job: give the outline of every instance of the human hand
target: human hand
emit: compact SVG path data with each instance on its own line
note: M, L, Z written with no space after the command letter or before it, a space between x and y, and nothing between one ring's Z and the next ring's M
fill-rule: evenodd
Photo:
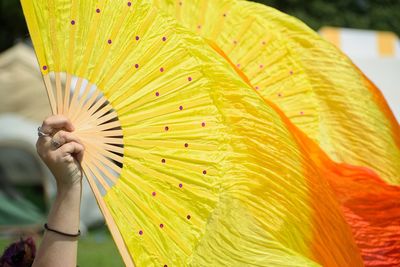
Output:
M66 117L58 115L48 117L44 120L42 126L38 129L39 133L39 137L36 144L38 154L48 167L55 177L57 184L58 191L63 191L68 190L73 187L81 187L82 171L80 163L82 162L84 148L79 139L73 134L74 128L70 121Z

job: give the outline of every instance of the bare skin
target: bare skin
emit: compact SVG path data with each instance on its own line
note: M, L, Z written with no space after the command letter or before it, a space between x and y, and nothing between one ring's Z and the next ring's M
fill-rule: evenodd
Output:
M39 137L36 145L38 154L48 167L55 177L57 186L57 195L49 214L47 223L49 227L65 233L75 234L79 231L80 211L82 184L82 173L80 163L82 160L84 148L77 137L73 135L74 128L70 121L63 116L55 115L45 119L40 130L50 136ZM70 237L58 234L50 231L46 231L36 256L33 267L51 267L55 266L66 267L73 267L77 266L77 253L78 239L74 237Z

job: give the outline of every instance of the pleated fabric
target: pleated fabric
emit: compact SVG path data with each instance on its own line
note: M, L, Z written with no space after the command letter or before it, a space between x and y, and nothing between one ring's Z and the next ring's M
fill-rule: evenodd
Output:
M209 44L230 63L240 76L266 99L275 103L299 129L292 130L317 164L321 173L331 184L352 228L367 266L397 265L400 251L398 234L399 230L398 187L386 184L381 178L392 184L398 184L400 162L399 157L399 127L379 90L341 53L298 20L271 8L250 2L230 0L220 1L180 1L156 0L161 11L168 13L189 29L208 40ZM315 140L333 159L347 163L334 164L309 137ZM374 170L354 166L349 164L367 166Z
M374 195L373 183L368 186L369 190L360 200L378 198L383 195L393 197L393 202L385 202L388 198L381 199L385 209L392 211L392 221L380 224L378 220L368 229L366 211L377 212L369 204L355 205L337 197L340 193L348 195L348 187L341 188L342 181L355 180L350 192L354 192L363 179L382 183L374 172L367 169L333 163L315 143L302 134L278 107L262 98L242 72L220 50L194 33L180 26L175 20L154 7L151 1L40 0L36 1L22 0L23 9L48 92L53 113L67 115L76 127L75 133L86 147L82 166L126 265L149 266L363 266L364 247L360 246L359 236L376 238L386 229L392 230L385 241L392 244L395 252L399 213L398 196L395 186L382 187L382 194ZM386 257L385 246L372 246ZM77 79L73 92L69 92L73 78ZM55 90L50 85L53 80Z
M165 12L176 18L181 24L212 42L216 48L226 55L239 72L243 73L252 87L259 91L263 97L277 104L294 124L320 145L325 152L334 160L354 165L369 167L379 174L381 178L393 185L400 185L400 128L385 100L380 92L347 57L296 18L289 16L269 7L248 1L232 0L211 1L207 0L155 0L161 11Z

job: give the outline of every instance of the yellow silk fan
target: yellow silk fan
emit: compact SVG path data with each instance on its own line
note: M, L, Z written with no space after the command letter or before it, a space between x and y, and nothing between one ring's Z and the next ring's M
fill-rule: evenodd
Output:
M269 7L248 1L236 0L154 0L160 9L174 17L184 26L207 39L212 46L229 60L249 83L266 99L278 105L289 119L312 139L316 141L332 159L354 165L370 167L386 181L392 184L400 185L400 127L379 90L353 65L351 61L332 45L325 41L300 21Z
M23 9L44 79L53 113L67 115L75 126L75 133L83 142L85 150L82 166L126 265L153 266L362 266L362 261L351 232L332 191L316 166L292 134L290 125L281 113L265 103L223 56L212 49L199 37L183 29L172 19L165 17L146 0L131 1L81 0L21 0Z

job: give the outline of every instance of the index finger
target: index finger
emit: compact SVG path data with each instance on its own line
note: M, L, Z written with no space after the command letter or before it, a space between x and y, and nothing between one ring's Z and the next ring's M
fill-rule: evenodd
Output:
M73 131L74 129L73 125L72 124L69 119L64 116L60 115L54 115L46 118L43 122L41 129L46 133L50 133L54 132L54 130L64 129L68 131Z

